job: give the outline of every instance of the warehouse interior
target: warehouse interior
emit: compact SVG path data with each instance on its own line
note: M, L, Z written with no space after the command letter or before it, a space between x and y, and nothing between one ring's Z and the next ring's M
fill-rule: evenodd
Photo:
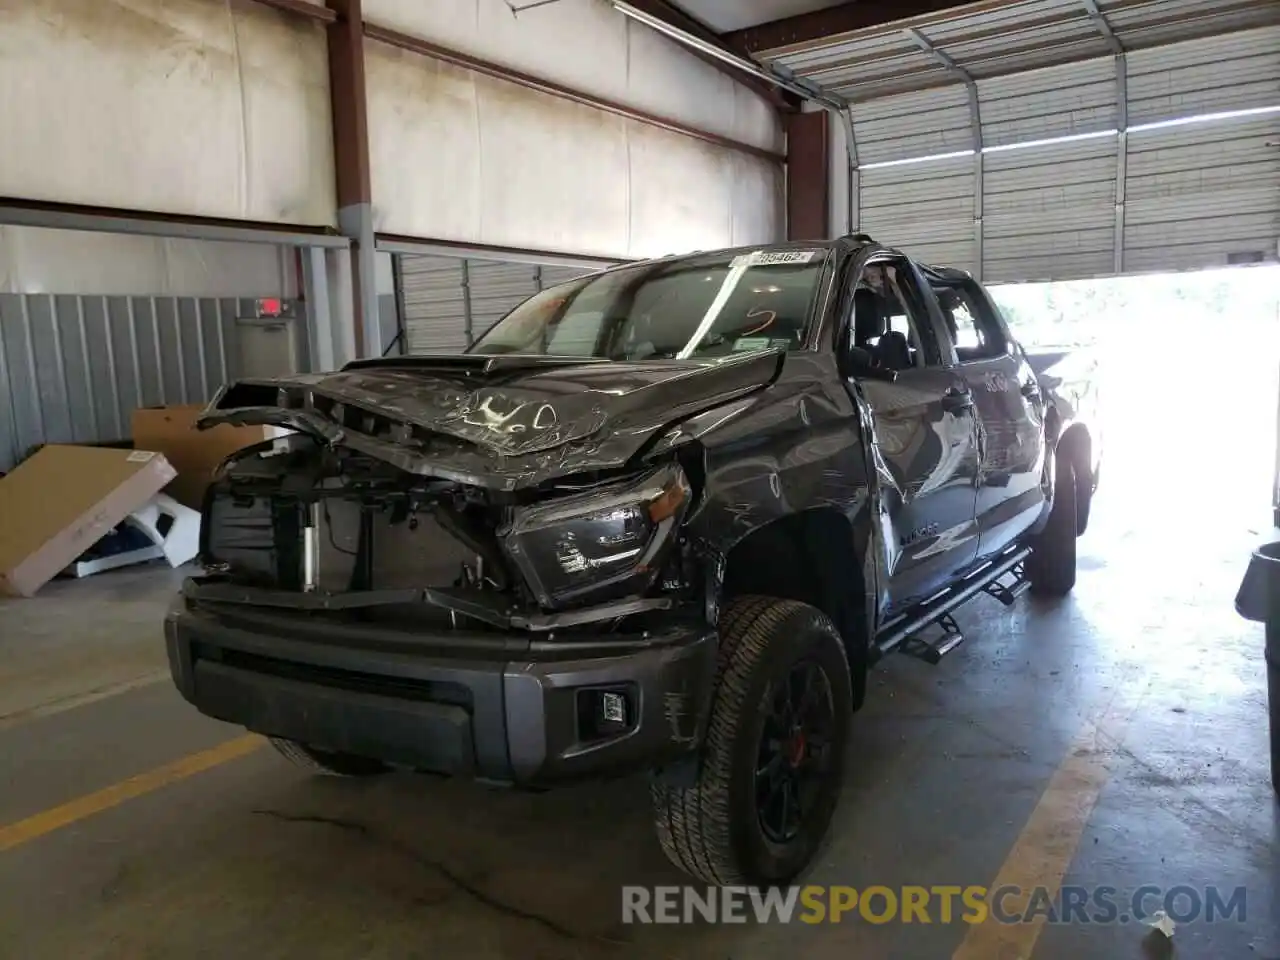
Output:
M1247 908L1214 922L1199 916L1156 940L1150 922L1042 920L1011 926L845 916L844 922L626 925L619 910L623 887L684 884L655 843L643 776L531 794L408 774L363 781L307 776L240 729L197 714L172 686L161 624L196 550L81 576L57 575L0 604L0 957L604 957L949 957L965 960L1096 957L1280 958L1280 814L1268 769L1267 677L1261 630L1232 607L1251 552L1280 528L1280 4L1272 0L40 0L23 0L0 17L0 436L0 583L22 565L3 546L24 519L102 479L66 466L6 497L20 466L53 447L144 450L143 425L186 423L232 380L329 371L362 357L459 353L525 299L578 276L654 256L864 233L925 263L960 268L988 286L1025 346L1071 349L1085 359L1104 411L1104 474L1070 598L1005 608L982 597L956 614L969 640L935 667L893 656L876 668L854 726L840 809L807 883L858 888L1001 886L1242 893ZM183 517L200 509L198 483L164 533L178 552Z

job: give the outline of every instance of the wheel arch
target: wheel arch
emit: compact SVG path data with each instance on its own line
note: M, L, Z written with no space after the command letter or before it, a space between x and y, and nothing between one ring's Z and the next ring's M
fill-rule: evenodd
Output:
M737 596L762 595L794 600L811 605L829 616L842 637L850 667L855 708L861 705L864 696L874 606L864 564L869 536L859 531L844 513L833 507L815 507L773 519L755 528L735 543L724 556L718 603L721 608Z

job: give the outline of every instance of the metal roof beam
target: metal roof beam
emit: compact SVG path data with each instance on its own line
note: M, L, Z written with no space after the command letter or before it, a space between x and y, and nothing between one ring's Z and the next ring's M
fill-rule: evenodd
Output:
M749 54L827 38L832 36L886 25L917 17L936 14L967 7L990 7L1006 0L920 0L857 0L723 34L721 39L736 51Z
M973 79L969 73L947 54L933 45L931 41L918 30L912 28L908 28L903 31L905 36L931 58L945 68L963 82L970 84L974 83Z
M903 29L903 34L927 56L941 66L965 85L968 92L970 116L973 132L973 149L980 155L983 149L983 141L979 95L976 82L971 74L946 53L938 48L918 30L911 28Z
M1115 33L1107 18L1098 7L1096 0L1080 0L1081 5L1090 19L1105 39L1113 54L1122 55L1125 51L1124 47Z

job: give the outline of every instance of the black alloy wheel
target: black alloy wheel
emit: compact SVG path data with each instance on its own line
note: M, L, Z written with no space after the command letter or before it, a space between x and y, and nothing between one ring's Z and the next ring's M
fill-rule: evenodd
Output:
M788 844L797 838L815 808L830 777L832 764L832 738L835 727L835 713L831 681L820 663L810 658L796 663L766 694L755 778L755 794L759 826L766 839L774 844Z

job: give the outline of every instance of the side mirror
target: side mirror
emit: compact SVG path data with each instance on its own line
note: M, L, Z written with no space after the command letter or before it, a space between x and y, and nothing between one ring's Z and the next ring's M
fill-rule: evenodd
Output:
M896 371L879 363L873 355L865 349L857 347L849 347L847 353L847 359L846 364L849 375L857 379L874 380L891 383L896 381L897 377Z

